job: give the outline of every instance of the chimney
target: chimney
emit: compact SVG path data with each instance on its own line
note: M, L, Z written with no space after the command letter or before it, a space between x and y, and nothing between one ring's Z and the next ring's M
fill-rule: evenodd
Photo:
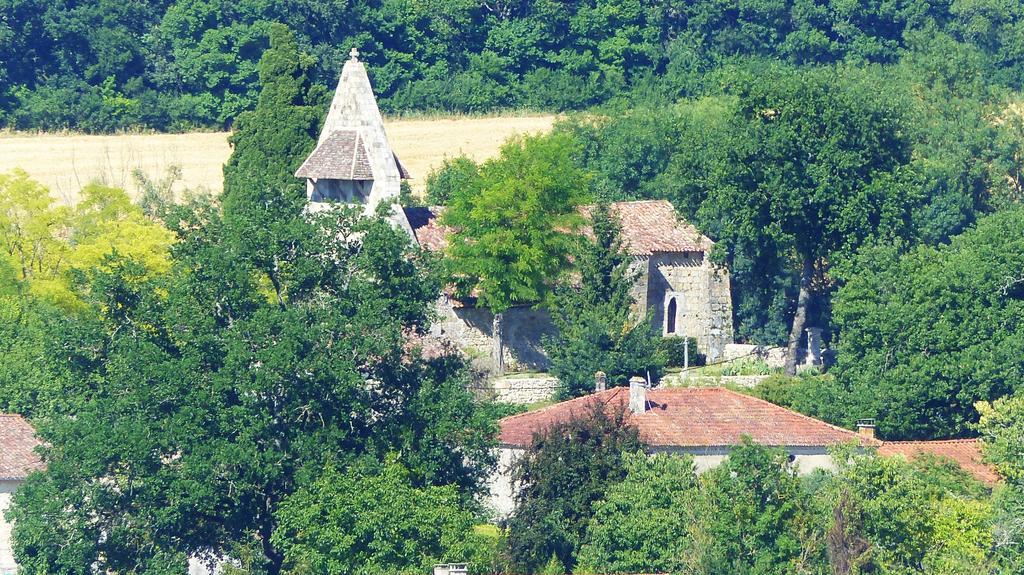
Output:
M641 414L645 412L647 407L647 386L646 381L641 377L635 376L629 379L629 409L635 414Z
M859 436L868 439L875 439L875 430L876 428L874 419L861 419L857 421L857 431Z
M607 387L607 377L604 371L598 371L594 373L595 381L595 393L597 393L605 391Z

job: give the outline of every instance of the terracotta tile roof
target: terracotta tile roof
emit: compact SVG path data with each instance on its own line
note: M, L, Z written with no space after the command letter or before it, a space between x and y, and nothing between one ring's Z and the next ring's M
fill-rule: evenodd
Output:
M878 441L860 437L856 433L792 411L763 400L721 388L662 388L647 391L648 410L640 415L628 414L627 420L638 427L641 441L648 446L692 448L725 447L737 444L745 434L762 445L796 447L820 447L854 441L864 445L879 445ZM500 440L503 445L525 447L530 444L533 434L572 417L585 415L597 402L612 408L628 405L629 388L620 387L500 420Z
M969 473L985 484L992 485L1000 479L994 469L983 462L980 443L977 439L957 439L955 440L916 441L902 441L885 442L878 449L878 454L886 456L894 456L898 455L910 460L925 453L952 460Z
M442 251L447 245L447 237L449 229L440 224L440 216L443 211L444 207L405 207L404 210L415 237L420 246L429 251Z
M710 239L704 236L693 226L679 218L672 204L665 200L615 202L610 205L610 210L619 219L624 247L630 255L644 256L656 253L701 252L710 251L714 244ZM580 209L584 215L589 217L592 206L585 206ZM589 230L584 231L589 234Z
M43 469L43 463L34 450L40 444L31 425L19 415L5 414L0 414L0 480L24 480L30 472Z
M613 202L610 209L620 220L624 246L630 255L649 255L659 252L708 252L715 244L691 225L677 218L675 210L670 202L664 200ZM422 247L431 251L442 251L447 246L447 237L451 230L440 224L439 219L444 207L406 208L406 213L417 239ZM584 216L589 217L592 206L584 206L579 209ZM582 233L591 235L589 228L583 228Z

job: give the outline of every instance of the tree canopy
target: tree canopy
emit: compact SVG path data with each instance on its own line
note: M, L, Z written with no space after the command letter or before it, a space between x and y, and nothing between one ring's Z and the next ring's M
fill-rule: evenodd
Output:
M104 132L135 126L162 130L228 126L238 114L257 105L259 55L271 42L273 22L293 28L300 46L313 57L312 80L331 89L349 49L356 46L370 66L385 111L430 110L480 112L513 107L554 110L581 109L603 102L670 100L702 91L709 71L739 60L774 60L800 66L829 65L837 62L890 65L927 50L923 45L941 37L975 55L987 81L1019 90L1024 82L1024 14L1018 4L992 0L969 2L906 0L889 3L823 3L808 7L794 0L774 2L701 0L677 6L644 0L596 0L555 4L548 1L416 3L402 2L332 3L304 0L282 3L247 0L226 4L212 0L58 2L5 0L0 9L7 16L0 28L0 53L9 55L0 74L0 124L23 129L75 129Z
M454 192L442 217L443 223L453 229L446 252L449 274L459 295L477 297L481 304L499 314L514 305L532 305L547 301L562 271L566 269L574 238L573 232L582 220L576 208L587 199L587 175L575 164L573 140L563 135L517 137L503 145L499 157L486 162L480 167L479 176Z
M834 303L834 318L840 331L839 360L835 375L848 399L840 401L847 416L836 418L846 424L859 417L875 417L882 436L890 439L964 436L978 416L973 403L998 398L1020 389L1024 367L1017 349L1022 345L1024 310L1024 281L1020 281L1024 263L1024 218L1019 207L983 218L976 227L938 247L919 246L901 255L895 246L879 246L865 250L850 267Z

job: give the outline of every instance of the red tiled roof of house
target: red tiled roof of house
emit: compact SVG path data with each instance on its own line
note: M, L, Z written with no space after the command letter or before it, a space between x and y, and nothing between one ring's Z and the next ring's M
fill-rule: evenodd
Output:
M642 414L627 413L627 421L637 426L641 441L648 446L691 448L726 447L738 444L743 436L748 436L757 443L772 446L803 447L820 447L855 441L863 445L879 445L878 441L861 437L856 433L792 411L763 400L722 388L661 388L647 391L648 409ZM586 414L597 402L615 410L628 405L629 389L621 387L563 402L534 411L501 419L499 440L502 445L525 447L529 445L535 432L541 432L557 423Z
M910 460L922 454L929 454L952 460L969 473L985 484L991 485L997 482L999 477L992 467L983 462L980 445L978 439L956 439L954 440L915 441L886 441L878 450L879 454L885 456L894 456L898 455Z
M610 211L619 219L624 247L630 255L643 256L655 253L702 252L710 251L714 244L710 239L704 236L692 225L679 218L674 207L666 200L646 200L617 202L610 204ZM584 215L589 217L592 206L585 206L580 209ZM584 231L589 234L589 230Z
M30 472L43 469L43 464L40 458L34 451L40 444L31 425L22 416L10 414L0 414L0 480L21 480L26 478Z

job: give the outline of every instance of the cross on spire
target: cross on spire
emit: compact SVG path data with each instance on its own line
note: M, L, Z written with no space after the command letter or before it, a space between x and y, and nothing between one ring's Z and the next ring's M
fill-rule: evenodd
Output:
M350 51L350 56L352 61L358 61L359 51L354 46Z

